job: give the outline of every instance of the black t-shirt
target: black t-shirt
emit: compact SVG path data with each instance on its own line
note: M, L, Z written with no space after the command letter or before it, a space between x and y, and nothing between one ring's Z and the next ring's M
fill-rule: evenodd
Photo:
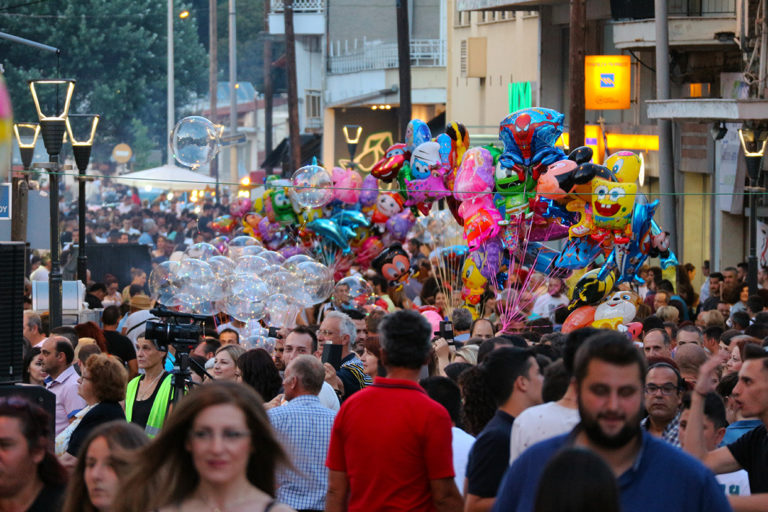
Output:
M97 297L88 292L85 297L85 301L88 305L88 309L99 309L103 307L101 300Z
M511 431L514 420L512 416L498 409L494 416L488 423L475 441L469 454L466 472L466 477L468 481L468 492L482 498L490 498L495 497L500 483L509 464Z
M104 331L107 345L107 351L112 355L119 357L123 362L126 367L128 362L136 359L136 355L133 343L129 338L115 331Z
M42 489L33 503L27 510L27 512L57 512L62 509L64 497L64 493L66 489L66 485L55 486L57 485L45 485Z
M768 433L764 424L748 432L732 443L727 446L734 458L748 473L751 494L764 493L768 492Z
M131 422L143 428L145 428L148 421L151 410L158 392L168 373L166 372L159 378L151 396L147 399L142 401L134 400Z

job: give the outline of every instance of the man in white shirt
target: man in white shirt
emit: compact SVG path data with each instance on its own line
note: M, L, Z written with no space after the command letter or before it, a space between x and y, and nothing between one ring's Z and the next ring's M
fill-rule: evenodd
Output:
M135 347L139 337L143 337L146 329L146 322L151 319L156 319L150 311L152 304L152 300L147 296L142 294L138 294L131 297L130 304L130 313L125 319L122 329L122 334L130 339Z
M565 287L564 283L560 278L554 277L550 277L547 281L547 293L538 297L534 303L532 313L541 317L547 318L554 323L554 312L559 307L568 305L569 300L565 291Z

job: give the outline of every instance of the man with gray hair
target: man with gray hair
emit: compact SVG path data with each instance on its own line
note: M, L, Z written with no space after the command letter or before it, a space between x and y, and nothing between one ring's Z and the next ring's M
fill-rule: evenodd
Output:
M356 326L348 315L337 311L328 311L325 316L317 332L317 338L322 349L323 344L341 345L341 363L338 369L334 368L330 363L325 363L326 379L343 400L372 383L371 377L365 374L363 368L363 363L352 349L356 338Z
M31 311L25 311L23 315L23 328L22 330L23 336L29 340L32 347L41 347L43 343L47 338L46 334L44 333L41 319L39 315Z
M461 343L468 341L470 337L470 331L473 319L471 313L468 309L461 307L463 308L455 308L451 314L451 318L453 325L454 337L454 341L463 342Z
M283 381L286 405L269 409L268 415L295 469L282 469L277 476L277 500L297 510L310 511L321 511L325 509L325 502L328 486L328 470L325 466L325 460L330 440L331 432L336 412L322 405L317 396L323 385L325 377L325 371L321 362L313 355L299 355L291 360L285 371Z

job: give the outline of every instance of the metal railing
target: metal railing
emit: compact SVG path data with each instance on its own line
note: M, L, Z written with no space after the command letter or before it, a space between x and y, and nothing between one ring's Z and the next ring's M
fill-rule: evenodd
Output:
M325 8L325 0L293 0L293 12L323 12ZM271 0L271 12L283 12L284 8L284 4L283 0Z
M736 9L735 0L670 0L668 7L668 14L672 15L697 16L711 16L736 15Z
M369 41L363 40L362 45L358 45L358 41L354 41L351 49L348 42L337 41L331 45L329 56L329 71L333 74L341 74L380 69L392 69L398 67L398 50L396 42ZM415 67L445 67L445 41L438 39L412 39L410 43L410 53L411 65Z

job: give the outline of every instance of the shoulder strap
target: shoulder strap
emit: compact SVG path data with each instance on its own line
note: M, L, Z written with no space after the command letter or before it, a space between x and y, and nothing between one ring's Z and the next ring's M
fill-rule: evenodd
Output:
M126 336L131 332L137 328L145 324L149 319L147 319L132 327L126 332Z
M268 505L264 508L264 512L269 512L276 504L277 506L277 502L276 500L272 500L271 502L267 504Z

